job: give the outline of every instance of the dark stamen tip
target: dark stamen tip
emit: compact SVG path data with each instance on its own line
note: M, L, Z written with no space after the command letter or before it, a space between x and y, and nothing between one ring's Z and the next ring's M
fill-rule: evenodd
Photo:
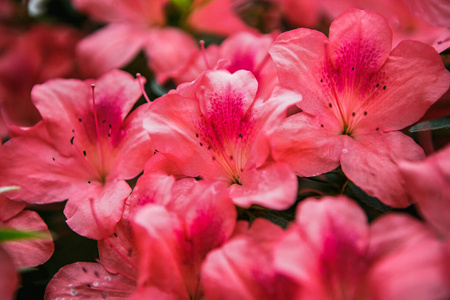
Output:
M83 155L86 156L87 154L85 150L83 150Z

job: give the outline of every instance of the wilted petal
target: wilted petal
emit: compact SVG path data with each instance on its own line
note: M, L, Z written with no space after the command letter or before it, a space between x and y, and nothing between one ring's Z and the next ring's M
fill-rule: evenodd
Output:
M111 274L99 263L78 262L73 264L65 266L59 270L48 284L46 288L45 299L97 299L118 299L125 298L132 293L135 288L135 282L132 280L119 274Z

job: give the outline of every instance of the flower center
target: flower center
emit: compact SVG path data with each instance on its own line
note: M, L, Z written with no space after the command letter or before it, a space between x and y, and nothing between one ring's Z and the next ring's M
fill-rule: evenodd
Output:
M213 94L210 98L211 107L207 116L203 115L196 123L197 131L196 136L200 145L211 157L212 162L222 169L224 173L231 181L231 183L241 184L241 174L246 164L254 126L254 121L252 117L251 110L244 112L243 105L243 95L233 91L230 91L224 95Z

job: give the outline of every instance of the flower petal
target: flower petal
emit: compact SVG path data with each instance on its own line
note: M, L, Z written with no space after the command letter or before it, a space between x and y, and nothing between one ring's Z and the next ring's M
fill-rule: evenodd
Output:
M412 139L400 132L390 132L386 133L380 132L381 133L370 135L361 135L354 138L345 137L341 157L340 157L342 169L348 178L370 195L378 198L385 204L395 207L407 207L411 202L403 180L399 172L398 163L401 160L409 160L411 161L423 159L424 155L423 149L415 143Z
M126 66L138 53L142 49L148 35L148 31L137 26L121 23L109 25L106 27L97 31L93 34L80 41L77 47L77 58L79 61L79 65L84 76L89 77L98 77L111 70Z

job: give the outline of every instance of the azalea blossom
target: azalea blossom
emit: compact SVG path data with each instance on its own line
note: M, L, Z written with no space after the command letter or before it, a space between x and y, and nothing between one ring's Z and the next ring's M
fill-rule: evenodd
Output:
M222 181L229 187L230 195L236 205L247 207L253 204L260 204L271 208L282 209L289 207L296 200L297 180L287 164L268 161L271 148L267 133L278 125L289 106L301 100L300 95L277 88L270 99L266 101L255 97L258 85L256 80L250 72L241 70L232 74L224 70L206 72L193 82L180 85L178 89L154 101L149 111L147 120L144 125L151 137L156 150L174 163L178 169L187 176L194 177L200 176L208 181Z
M396 164L400 160L419 160L424 158L424 152L412 139L398 131L418 120L426 111L449 88L450 74L446 71L438 54L432 47L415 41L404 41L391 51L392 32L385 18L376 12L351 9L339 17L331 24L329 40L320 32L307 29L298 29L281 34L270 51L277 67L280 83L302 94L303 99L298 105L302 112L289 117L273 135L274 159L289 162L299 175L310 176L331 171L340 165L347 177L369 194L392 206L406 207L410 202Z
M207 254L213 249L222 245L232 234L236 220L236 211L224 185L220 183L197 182L193 179L183 179L176 182L174 177L159 173L146 173L138 180L137 187L128 200L123 219L118 223L112 235L99 241L99 263L76 263L64 267L53 277L46 290L46 299L69 297L75 299L83 299L87 297L141 299L152 296L159 300L163 296L172 299L202 299L202 284L199 279L200 268ZM133 231L129 222L133 224Z
M105 237L98 242L99 254L99 263L78 262L63 267L55 274L47 286L45 294L45 299L54 299L67 297L71 299L84 299L88 298L103 299L113 298L118 299L125 299L132 294L136 287L137 273L137 254L133 236L131 230L128 215L126 215L116 226L112 235ZM98 222L97 226L102 225Z
M194 80L203 72L209 69L223 69L227 70L231 73L241 70L250 71L258 81L258 96L264 97L268 98L278 82L275 66L267 52L276 37L276 34L260 35L248 32L241 32L230 36L221 43L220 46L213 44L209 45L204 51L199 51L183 69L173 77L174 81L178 84Z
M283 237L285 233L283 229L267 220L257 218L251 225L247 222L242 221L238 223L234 235L226 244L210 253L203 265L201 275L205 291L205 297L210 300L223 299L259 300L264 299L294 299L300 286L290 278L278 272L274 266L275 257L274 253L276 246Z
M203 291L200 273L201 266L207 254L212 250L222 245L232 234L236 220L236 211L224 185L220 183L197 182L193 179L183 179L178 187L173 189L173 195L169 202L163 205L149 203L139 210L134 218L134 231L139 255L139 265L138 288L131 299L140 299L163 294L170 299L202 299Z
M124 201L132 190L124 179L131 179L141 172L145 163L153 154L153 148L147 134L142 128L145 107L140 107L127 116L134 103L141 94L138 81L122 71L113 71L96 80L94 89L92 80L85 81L56 79L35 87L32 94L33 101L43 118L41 122L29 129L20 131L0 149L0 181L5 184L21 186L21 190L5 194L14 199L22 199L30 203L50 203L68 199L64 212L70 227L79 234L93 238L102 238L101 234L96 228L89 199L94 199L94 206L107 234L110 235L115 225L121 218Z
M301 287L296 299L332 299L336 300L363 299L373 300L406 299L445 299L449 296L446 284L443 246L435 234L422 223L409 216L402 214L392 214L381 217L369 226L364 212L352 200L342 197L325 197L319 200L310 198L303 201L297 209L296 220L275 251L275 270L295 280Z
M183 67L197 51L198 47L192 36L178 28L166 26L166 18L164 10L169 1L157 0L141 0L132 2L120 0L113 3L111 1L73 0L75 6L99 21L109 23L106 27L99 30L81 41L77 48L77 54L83 73L87 76L98 76L112 69L126 66L142 49L147 56L150 69L154 71L159 82L163 82L164 78L179 74ZM190 2L187 7L181 8L183 14L189 14L185 24L201 32L214 33L222 35L227 35L249 29L232 11L231 0L220 0L208 1L200 0Z

